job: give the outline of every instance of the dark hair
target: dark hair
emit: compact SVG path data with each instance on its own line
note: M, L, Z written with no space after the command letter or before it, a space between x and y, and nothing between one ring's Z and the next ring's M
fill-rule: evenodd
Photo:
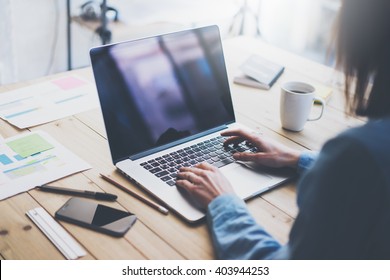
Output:
M338 20L337 47L337 64L342 67L345 75L345 91L348 113L366 116L373 118L379 118L390 115L390 0L343 0Z

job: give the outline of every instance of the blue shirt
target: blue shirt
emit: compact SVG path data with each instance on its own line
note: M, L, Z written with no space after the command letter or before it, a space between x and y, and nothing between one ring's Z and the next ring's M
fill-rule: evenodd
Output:
M244 202L234 195L222 195L214 199L208 206L207 218L216 254L219 259L390 259L390 118L381 120L371 121L361 127L348 130L326 144L318 156L312 153L303 153L298 164L298 170L302 174L297 186L297 192L299 212L291 231L288 244L282 246L250 215Z

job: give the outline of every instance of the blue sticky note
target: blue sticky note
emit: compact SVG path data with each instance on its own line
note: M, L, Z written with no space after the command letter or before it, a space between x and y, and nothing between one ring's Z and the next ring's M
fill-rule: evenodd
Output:
M4 164L2 165L7 165L12 163L13 162L7 155L3 154L1 154L0 157L0 163Z
M20 155L15 155L14 158L18 161L20 161L24 159L25 158Z

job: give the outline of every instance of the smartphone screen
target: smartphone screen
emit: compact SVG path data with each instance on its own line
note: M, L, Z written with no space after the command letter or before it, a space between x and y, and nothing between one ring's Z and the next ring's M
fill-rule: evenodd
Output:
M136 220L136 216L134 214L114 208L79 198L71 198L55 213L55 217L59 219L109 234L116 236L122 236L129 230Z

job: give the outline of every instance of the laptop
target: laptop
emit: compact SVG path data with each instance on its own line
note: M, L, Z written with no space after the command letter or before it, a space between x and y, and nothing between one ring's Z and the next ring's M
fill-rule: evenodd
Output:
M248 199L277 186L289 177L284 174L273 174L261 168L256 168L233 161L232 154L237 151L256 152L256 148L247 143L236 146L223 148L224 139L219 134L226 129L243 126L236 122L226 69L219 30L215 25L92 48L90 55L113 164L124 174L139 186L154 196L187 221L193 223L202 219L206 214L186 193L175 186L175 179L180 166L192 166L204 161L216 166L226 175L241 198Z

